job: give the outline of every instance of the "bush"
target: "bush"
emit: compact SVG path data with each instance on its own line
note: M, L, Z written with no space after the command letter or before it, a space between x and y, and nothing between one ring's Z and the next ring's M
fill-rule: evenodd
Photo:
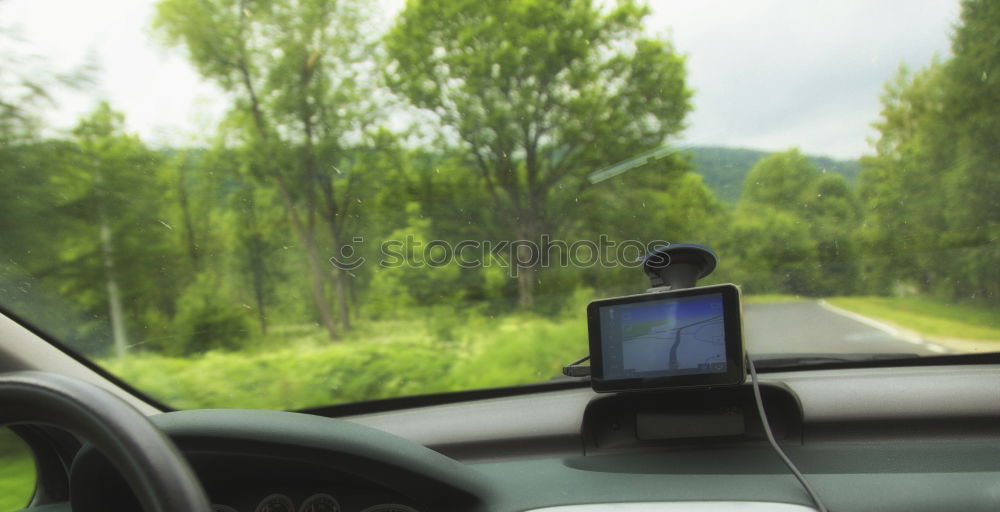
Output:
M228 297L224 290L215 285L208 280L199 278L182 293L178 303L173 332L180 334L168 344L162 343L163 352L169 355L184 355L201 353L212 350L236 350L244 347L250 337L251 325L251 311L241 303Z
M391 397L523 384L548 380L559 375L561 366L587 353L586 325L581 311L574 317L547 319L521 313L498 318L468 312L443 328L416 313L405 319L361 323L341 342L330 344L303 337L270 350L212 351L187 357L171 357L146 353L102 362L111 372L169 406L181 408L240 407L275 409L297 409ZM425 316L447 317L448 311L426 309ZM437 337L441 330L447 331L447 337Z

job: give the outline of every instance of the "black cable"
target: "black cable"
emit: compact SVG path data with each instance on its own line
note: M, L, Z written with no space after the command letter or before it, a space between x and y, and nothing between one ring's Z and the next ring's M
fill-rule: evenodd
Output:
M777 443L774 437L764 410L759 386L757 373L752 360L748 353L747 358L747 364L750 371L752 383L756 404L765 434L772 447L784 463L797 479L809 495L816 506L819 512L828 512L828 510L822 502L818 495L792 461L787 456Z

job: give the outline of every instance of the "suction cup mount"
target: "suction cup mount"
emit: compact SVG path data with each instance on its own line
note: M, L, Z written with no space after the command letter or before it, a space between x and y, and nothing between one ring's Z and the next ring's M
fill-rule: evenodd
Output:
M650 280L650 291L674 290L693 287L701 279L712 273L717 266L718 258L717 254L708 247L692 244L672 244L665 246L659 247L646 254L643 260L643 270Z

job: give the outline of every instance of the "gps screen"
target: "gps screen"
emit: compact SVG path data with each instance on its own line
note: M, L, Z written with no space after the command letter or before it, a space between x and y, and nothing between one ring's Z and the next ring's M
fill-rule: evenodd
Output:
M644 377L660 377L698 373L725 373L726 365L722 294L717 294L600 308L605 367L604 377L614 379Z
M743 352L738 289L730 284L624 297L595 301L587 308L590 334L592 386L599 391L720 385L741 383L744 377Z

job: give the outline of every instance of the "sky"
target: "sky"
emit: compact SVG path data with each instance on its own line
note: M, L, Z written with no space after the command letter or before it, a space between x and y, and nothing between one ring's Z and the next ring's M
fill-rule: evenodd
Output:
M883 84L893 77L902 62L914 70L927 65L935 55L945 59L950 53L950 36L959 14L958 0L651 0L652 14L646 22L650 32L670 39L677 51L687 56L688 85L694 92L694 109L687 119L687 128L676 145L721 145L778 151L796 147L807 153L847 159L871 152L868 140L878 135L869 125L878 118ZM153 145L197 144L209 135L227 107L227 98L214 85L201 80L179 49L164 49L149 31L155 0L0 0L0 28L16 30L22 40L20 47L42 57L51 68L67 70L89 64L95 66L94 83L83 91L58 94L58 105L46 118L54 130L68 129L102 99L126 114L127 127ZM382 0L384 17L398 10L403 0Z

